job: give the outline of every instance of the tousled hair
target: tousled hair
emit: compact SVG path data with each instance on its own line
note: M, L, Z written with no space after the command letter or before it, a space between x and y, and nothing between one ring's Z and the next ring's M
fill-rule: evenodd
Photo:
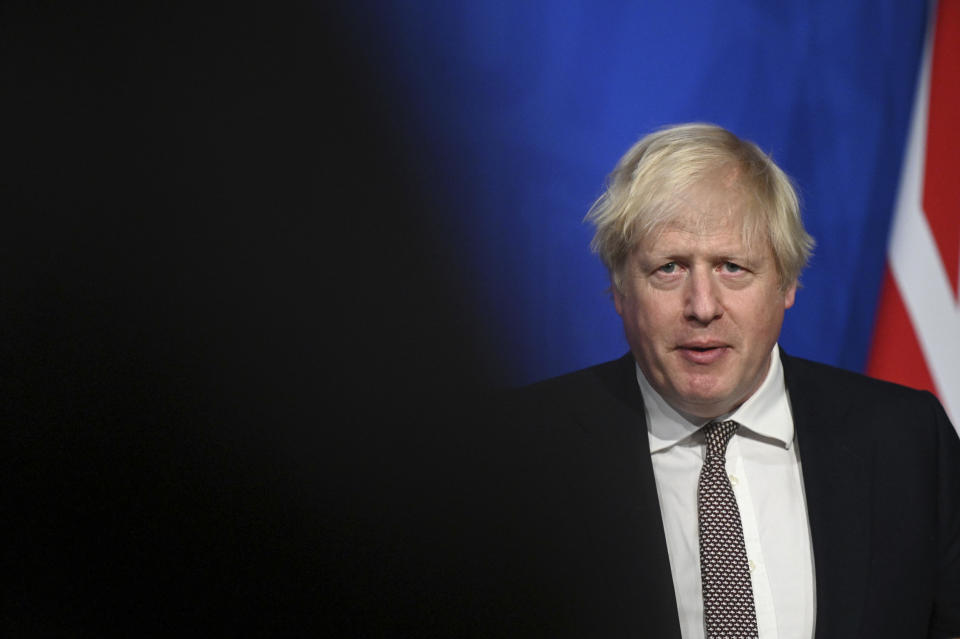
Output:
M613 284L619 291L622 281L623 268L631 252L640 242L666 227L680 215L685 195L693 188L710 180L721 180L732 185L744 211L743 239L747 245L759 239L768 241L773 251L782 290L797 282L812 253L814 241L802 225L798 196L788 176L757 146L716 125L693 123L666 127L642 138L628 150L608 177L606 190L590 209L585 219L594 225L595 233L590 246L608 269Z

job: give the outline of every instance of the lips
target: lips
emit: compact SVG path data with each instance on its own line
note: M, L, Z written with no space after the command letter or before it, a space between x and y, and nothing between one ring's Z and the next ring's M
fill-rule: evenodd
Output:
M711 341L698 341L681 344L677 347L676 351L680 354L682 358L691 363L701 365L707 365L715 363L724 357L729 351L729 347L726 343Z

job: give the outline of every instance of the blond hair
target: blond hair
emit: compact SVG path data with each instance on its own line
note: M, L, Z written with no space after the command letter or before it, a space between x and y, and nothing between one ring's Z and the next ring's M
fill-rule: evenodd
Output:
M802 225L798 196L788 176L757 146L716 125L693 123L667 127L645 136L627 151L608 178L606 191L592 206L585 219L595 226L595 234L590 246L609 270L614 287L620 288L623 267L631 251L641 242L676 219L684 194L691 188L723 172L732 178L746 205L743 229L745 242L753 242L757 236L767 240L772 248L782 289L797 282L812 253L814 241Z

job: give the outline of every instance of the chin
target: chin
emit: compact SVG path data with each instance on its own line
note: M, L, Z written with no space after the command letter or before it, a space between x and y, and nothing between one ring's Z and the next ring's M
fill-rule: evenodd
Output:
M692 404L711 404L722 401L731 394L732 389L722 387L723 380L722 376L710 374L694 376L688 379L685 384L678 387L679 395Z
M691 388L686 392L678 395L678 404L686 412L699 417L711 418L729 411L737 403L729 398L731 394L714 389L706 393L703 388L697 389Z
M715 417L728 411L729 409L724 408L725 402L720 399L710 398L705 398L689 399L689 398L682 402L683 411L699 417L708 418Z

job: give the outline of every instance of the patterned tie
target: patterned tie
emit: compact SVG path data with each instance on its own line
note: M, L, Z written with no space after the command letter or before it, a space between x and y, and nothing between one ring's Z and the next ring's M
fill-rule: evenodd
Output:
M725 456L727 444L740 424L733 421L709 423L704 429L707 445L706 456L699 479L698 491L699 539L705 627L707 639L756 639L758 635L755 607L740 515L733 491L725 469Z

